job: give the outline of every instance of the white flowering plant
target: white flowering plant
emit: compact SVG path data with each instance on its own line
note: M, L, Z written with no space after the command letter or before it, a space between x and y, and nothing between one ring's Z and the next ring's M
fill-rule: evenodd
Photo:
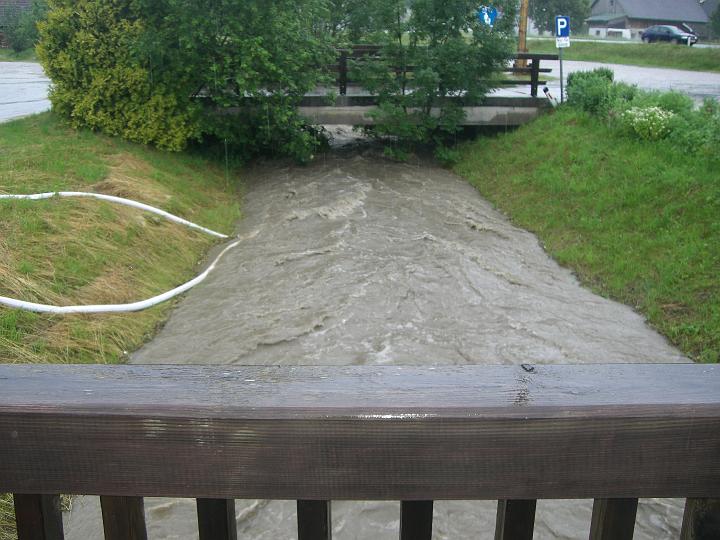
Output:
M652 107L633 107L623 112L620 118L623 125L634 132L642 138L646 140L658 140L666 138L671 132L671 122L675 114L659 107L654 106Z

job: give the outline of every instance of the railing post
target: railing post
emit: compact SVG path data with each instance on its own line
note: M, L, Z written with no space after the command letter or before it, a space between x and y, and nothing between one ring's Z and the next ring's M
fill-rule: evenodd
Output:
M531 96L536 98L538 94L539 78L540 60L534 57L530 65L531 69Z
M14 505L18 540L64 540L64 536L60 503L60 497L56 495L26 495L14 494Z
M495 540L532 540L533 538L537 500L499 500L498 505L496 524Z
M298 530L298 540L331 540L332 536L331 511L331 501L317 501L297 500Z
M339 85L340 95L344 96L347 95L348 75L348 53L345 49L340 51L339 66Z
M720 538L720 499L688 499L686 505L681 536L681 540L715 540Z
M100 496L105 540L147 540L144 510L144 500L140 497L130 497Z
M596 499L593 508L590 536L590 540L633 540L638 503L638 499L630 498L624 499Z
M199 531L199 540L237 540L237 527L235 509L235 501L232 499L196 499Z
M400 533L400 540L431 540L432 534L433 512L433 501L402 501L401 506Z

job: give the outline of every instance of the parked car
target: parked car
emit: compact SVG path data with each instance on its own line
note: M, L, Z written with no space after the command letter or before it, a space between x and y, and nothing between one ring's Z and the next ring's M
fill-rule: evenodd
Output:
M669 42L677 44L687 44L691 46L698 42L698 37L693 33L688 32L681 29L676 26L668 25L657 25L648 28L641 33L642 41L646 43L661 42Z

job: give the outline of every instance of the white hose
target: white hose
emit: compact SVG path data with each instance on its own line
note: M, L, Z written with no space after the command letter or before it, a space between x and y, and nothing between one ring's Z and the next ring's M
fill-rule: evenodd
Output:
M86 314L136 312L147 309L169 300L189 290L204 281L215 268L217 264L226 253L240 244L241 239L224 248L209 267L202 273L192 280L168 292L143 301L127 304L107 305L69 306L55 306L22 301L6 297L0 296L0 305L32 312L64 315L71 314ZM191 227L220 238L228 238L228 236L200 226L164 211L145 204L117 197L93 193L75 192L59 192L28 195L0 195L0 199L20 199L39 200L51 198L55 196L66 197L91 197L137 208L160 215L171 221Z
M0 195L0 199L17 199L36 200L49 199L56 196L61 197L87 197L94 198L132 207L160 215L171 221L190 227L220 238L228 238L228 236L211 230L154 207L124 198L95 193L81 192L51 192L47 193L24 195Z

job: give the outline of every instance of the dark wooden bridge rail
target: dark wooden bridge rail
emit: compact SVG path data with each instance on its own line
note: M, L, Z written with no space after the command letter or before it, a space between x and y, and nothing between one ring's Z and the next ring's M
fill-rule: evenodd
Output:
M680 365L503 366L422 368L410 367L218 367L0 366L0 492L13 492L20 540L58 540L64 537L57 493L100 495L107 540L146 539L143 496L196 497L201 540L236 538L234 499L297 499L299 540L321 540L331 538L331 500L400 500L400 538L406 540L431 539L433 500L498 500L496 540L532 539L537 499L596 498L589 535L594 540L632 538L639 497L688 498L682 540L718 539L720 532L720 366Z
M517 60L530 60L529 67L509 67L503 72L513 74L529 75L529 80L506 79L501 81L502 85L531 86L531 97L538 97L538 87L547 82L540 79L540 74L553 72L548 68L541 68L541 61L558 60L558 55L552 54L518 53L513 57ZM351 48L338 50L338 61L336 65L330 66L330 70L337 73L336 82L338 86L339 95L343 96L347 95L348 85L352 82L349 77L350 66L349 61L371 56L376 56L381 52L381 47L373 45L356 45Z

